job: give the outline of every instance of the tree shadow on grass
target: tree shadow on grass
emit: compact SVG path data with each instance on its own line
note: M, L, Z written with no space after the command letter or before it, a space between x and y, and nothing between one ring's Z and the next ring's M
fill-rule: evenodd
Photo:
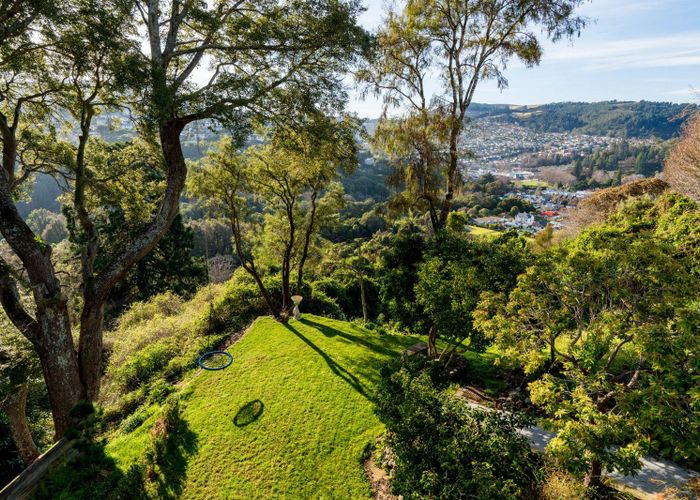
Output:
M196 453L198 446L198 437L190 428L184 419L180 421L177 431L170 435L165 446L165 451L162 455L158 464L161 475L157 481L158 498L181 498L186 477L187 466L189 457Z
M369 341L359 336L353 335L347 332L319 323L309 319L305 318L301 319L301 323L318 330L326 336L331 337L337 336L361 345L371 350L376 353L386 356L391 356L395 354L393 350L387 347Z
M285 327L293 333L310 347L321 356L328 365L332 372L342 379L355 389L360 394L370 401L371 399L370 395L365 390L358 378L336 362L327 354L305 336L292 326L288 324L284 324Z
M247 403L241 407L233 419L233 422L236 427L244 427L251 424L259 419L264 410L264 404L261 400L257 399Z

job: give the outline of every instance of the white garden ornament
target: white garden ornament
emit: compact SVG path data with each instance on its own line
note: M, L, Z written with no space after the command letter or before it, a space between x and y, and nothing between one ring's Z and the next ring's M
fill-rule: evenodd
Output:
M291 297L291 299L294 304L293 312L294 318L294 319L299 320L301 319L301 314L299 309L299 305L303 299L303 297L299 295L295 295Z

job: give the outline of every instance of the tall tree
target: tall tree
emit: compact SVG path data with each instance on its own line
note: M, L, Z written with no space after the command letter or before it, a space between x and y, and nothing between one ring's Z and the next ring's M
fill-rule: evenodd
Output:
M191 178L189 192L208 201L211 207L222 212L230 222L236 251L243 267L255 280L272 314L279 319L286 319L291 308L292 280L295 273L297 294L302 290L304 269L314 239L318 233L319 225L328 212L335 214L342 199L342 187L335 182L341 169L352 171L358 162L354 135L358 125L353 119L339 120L334 118L316 117L303 125L295 124L293 129L282 125L271 132L268 144L250 147L243 153L238 153L229 139L224 140L216 151L209 155ZM281 300L279 307L262 280L263 266L280 272L282 284ZM265 215L261 216L250 208L251 203L259 203Z
M187 172L180 136L187 125L199 120L215 120L244 136L253 120L265 121L282 114L293 114L304 108L328 105L328 96L342 92L339 76L367 45L366 33L354 22L360 6L355 0L281 1L220 1L209 5L196 0L146 0L98 2L94 0L67 0L63 2L16 1L6 0L0 3L0 77L0 129L3 139L3 168L0 177L0 231L25 268L35 308L32 314L19 301L16 281L5 265L0 266L0 300L11 321L31 341L40 358L49 393L57 437L70 425L70 410L81 398L96 399L100 386L104 306L113 287L161 240L177 215ZM95 225L86 207L85 194L92 177L87 159L92 119L98 110L128 101L136 101L135 109L141 112L142 131L156 137L165 168L162 193L142 231L128 241L104 269L94 268L100 250ZM82 235L82 308L78 349L74 347L66 296L53 266L50 247L36 237L20 216L15 203L20 183L38 166L23 161L21 124L34 126L41 135L52 134L50 121L39 122L32 113L46 113L60 105L72 114L78 130L78 143L68 150L61 166L70 168L74 206ZM123 84L132 90L132 98L114 96ZM50 95L53 107L40 106ZM142 33L147 37L143 45L137 39ZM203 71L208 80L201 84Z
M528 66L538 65L542 55L542 48L537 36L540 29L546 38L554 40L577 35L585 24L585 20L575 15L575 10L584 0L407 0L399 10L390 10L385 24L378 36L378 55L372 65L358 75L377 93L384 96L386 107L378 128L378 139L385 154L403 159L396 162L410 197L426 202L434 231L444 227L457 189L461 181L460 161L466 153L460 145L468 110L479 83L484 80L495 79L500 89L508 86L504 73L508 61L515 57ZM432 94L430 74L437 74L442 91ZM403 114L391 118L387 112L390 106L401 106ZM394 138L394 131L401 133Z

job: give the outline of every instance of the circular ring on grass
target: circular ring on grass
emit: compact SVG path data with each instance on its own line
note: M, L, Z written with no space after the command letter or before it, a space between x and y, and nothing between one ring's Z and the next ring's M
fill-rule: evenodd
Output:
M198 361L198 365L203 369L213 371L223 370L231 365L233 361L232 355L225 351L210 351L201 356Z

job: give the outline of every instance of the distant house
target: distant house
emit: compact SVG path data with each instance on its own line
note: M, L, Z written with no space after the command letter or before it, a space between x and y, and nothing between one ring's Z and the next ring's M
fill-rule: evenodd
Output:
M521 212L515 216L514 221L515 226L523 228L527 228L532 226L535 221L534 217L531 213Z
M554 211L544 211L540 213L542 214L540 215L547 217L555 217L561 214L558 213L560 212Z

